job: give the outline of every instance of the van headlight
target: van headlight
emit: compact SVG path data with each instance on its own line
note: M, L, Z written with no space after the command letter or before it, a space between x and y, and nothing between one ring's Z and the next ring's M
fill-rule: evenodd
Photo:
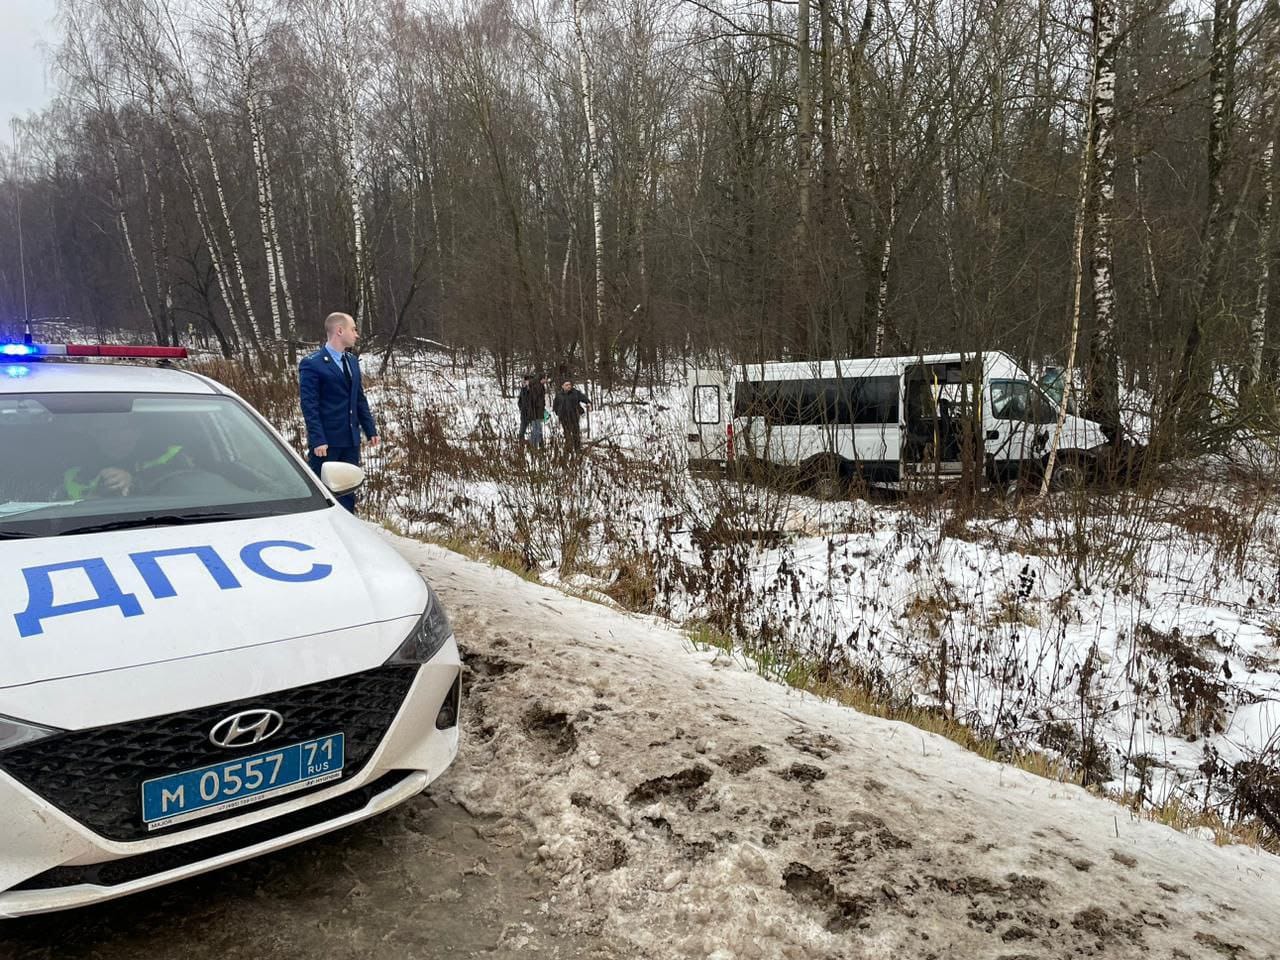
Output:
M31 743L62 732L61 730L28 723L0 715L0 753L10 749Z
M452 635L452 628L435 592L428 585L428 604L420 619L405 640L386 662L390 664L422 664L430 660L444 645Z

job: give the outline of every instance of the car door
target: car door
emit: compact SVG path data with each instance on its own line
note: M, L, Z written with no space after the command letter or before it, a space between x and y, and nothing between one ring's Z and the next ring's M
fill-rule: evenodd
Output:
M686 419L688 454L691 463L701 461L725 461L731 457L728 447L729 429L726 378L722 372L714 370L696 370L691 372L689 379L688 404Z

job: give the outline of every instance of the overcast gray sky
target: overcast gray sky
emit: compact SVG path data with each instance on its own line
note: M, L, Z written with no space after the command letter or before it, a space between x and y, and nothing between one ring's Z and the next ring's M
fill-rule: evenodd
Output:
M25 115L28 111L42 108L49 102L52 93L42 44L51 45L55 38L54 16L56 11L56 0L0 0L0 122L4 123L0 132L6 145L9 138L9 122L12 117Z

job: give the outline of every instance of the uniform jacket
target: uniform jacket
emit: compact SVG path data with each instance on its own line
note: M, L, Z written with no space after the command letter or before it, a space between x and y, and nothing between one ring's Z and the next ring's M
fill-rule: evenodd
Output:
M340 364L335 362L327 349L323 348L300 361L299 377L300 401L307 432L308 452L323 444L338 448L359 447L362 435L371 438L377 435L377 428L364 392L358 359L354 354L347 354L352 379L349 387Z

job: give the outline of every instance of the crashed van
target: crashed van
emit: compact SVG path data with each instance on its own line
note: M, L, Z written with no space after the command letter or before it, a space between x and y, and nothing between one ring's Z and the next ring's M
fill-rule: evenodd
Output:
M969 443L994 483L1043 473L1054 433L1058 431L1059 407L1007 353L988 353L742 364L730 371L696 370L689 376L686 432L690 469L715 469L742 462L795 469L833 496L855 478L870 482L895 483L915 477L960 477ZM1053 482L1060 487L1077 486L1089 480L1109 446L1101 425L1067 409L1060 428Z

